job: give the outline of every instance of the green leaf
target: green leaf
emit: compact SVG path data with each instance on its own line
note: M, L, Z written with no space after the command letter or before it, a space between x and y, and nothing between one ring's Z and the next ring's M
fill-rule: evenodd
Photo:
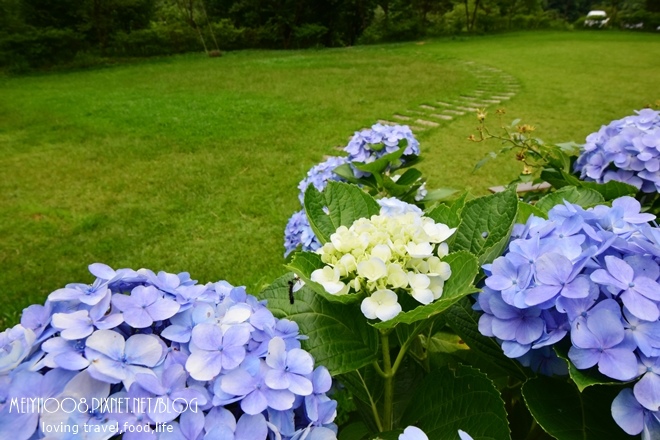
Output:
M436 201L445 200L449 198L457 192L458 190L450 188L436 188L438 189L429 190L426 195L422 200L422 202L429 202Z
M316 283L311 280L311 275L314 270L322 268L325 266L321 259L320 255L312 252L298 252L293 255L292 260L285 267L300 277L308 287L315 291L319 295L323 296L327 301L344 304L351 304L360 301L364 295L358 294L336 295L329 294L322 285Z
M373 162L367 163L356 162L352 162L353 166L358 169L362 171L370 173L375 175L380 174L392 163L398 162L398 160L403 154L405 147L403 147L391 153L385 155L381 157Z
M547 219L547 213L539 209L535 206L525 202L519 200L518 207L518 211L516 219L516 223L520 223L525 224L531 215L542 218Z
M555 206L561 204L565 201L587 208L604 202L603 196L598 192L594 190L586 188L579 188L571 186L567 186L545 196L538 201L535 206L542 211L547 212Z
M506 246L517 215L518 199L514 188L510 188L503 192L471 200L467 202L461 212L462 221L456 232L453 244L455 249L469 251L478 257L480 265L490 262L502 253Z
M361 179L357 178L354 173L353 170L349 164L345 163L337 167L333 171L334 173L351 183L358 184L363 183Z
M422 341L428 351L432 353L453 353L459 351L468 350L470 349L460 336L453 333L445 332L438 332L428 339L422 335Z
M435 208L424 215L432 219L437 223L441 223L445 224L451 228L459 227L458 226L460 223L460 216L455 212L448 206L443 204L439 204Z
M462 338L465 343L470 347L470 351L474 353L474 363L481 367L482 369L495 367L510 376L522 381L527 379L527 371L518 361L508 358L504 355L501 347L494 338L483 336L478 329L478 322L481 314L473 310L469 299L465 298L453 306L448 312L443 315L451 329Z
M581 182L582 187L594 190L599 192L605 200L613 200L619 197L626 196L635 196L639 190L636 187L625 183L612 180L606 183L602 184L594 182Z
M564 344L559 344L554 347L558 356L567 362L570 376L580 392L593 385L621 385L622 382L614 380L604 375L598 371L596 367L585 370L580 370L575 367L568 357L568 347Z
M414 425L424 431L430 439L458 439L457 431L461 429L468 433L476 440L494 439L499 440L510 439L507 417L503 401L498 391L490 379L478 370L465 366L458 366L455 370L443 368L431 372L416 388L415 397L405 411L400 426Z
M394 328L398 323L410 324L422 320L427 319L446 310L466 295L476 292L477 290L472 284L478 272L479 266L476 258L468 252L461 251L453 253L445 257L443 261L447 262L451 267L452 273L449 279L445 282L443 294L440 298L429 304L419 306L412 310L400 313L393 319L375 324L374 327L381 329Z
M368 437L370 433L368 427L362 422L355 422L341 429L341 430L338 434L338 440L362 440Z
M366 318L362 314L358 307L329 302L306 286L295 292L295 304L290 304L288 296L289 283L293 276L289 274L277 279L260 294L260 298L268 300L268 307L275 316L291 319L299 325L301 334L306 335L309 339L302 341L302 345L314 357L316 364L326 366L332 375L346 373L372 363L376 359L378 350L378 332L367 324Z
M405 186L414 184L422 177L422 173L418 170L414 168L410 168L399 177L396 181L397 184Z
M360 218L368 218L379 213L380 207L373 198L358 187L354 185L341 182L330 181L322 194L311 185L307 189L305 193L304 204L310 225L321 243L326 243L339 226L345 226L350 227L354 221ZM324 208L328 208L329 214L324 213Z
M546 432L558 439L565 440L606 440L631 439L616 424L611 416L611 404L621 388L615 387L594 387L580 393L574 385L564 379L540 376L526 382L523 386L522 391L525 402L536 421Z
M496 158L497 156L498 155L494 152L489 152L485 157L478 161L473 170L473 172L475 172L485 165L485 164L491 160Z

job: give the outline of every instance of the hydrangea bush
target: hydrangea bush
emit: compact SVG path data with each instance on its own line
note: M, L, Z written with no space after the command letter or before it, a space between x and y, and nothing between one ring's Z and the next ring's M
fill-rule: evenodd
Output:
M125 439L332 439L337 437L334 422L337 402L326 396L333 382L324 366L314 367L314 359L300 346L301 336L296 322L275 318L263 302L224 281L200 285L186 273L172 274L147 270L114 269L99 263L89 266L96 279L92 285L71 284L50 294L45 305L33 305L24 310L20 324L0 334L0 438L29 439L109 438L123 433Z
M581 179L603 183L613 180L627 183L634 186L644 193L657 193L660 189L660 112L648 108L636 112L637 114L613 121L596 132L589 135L574 166L575 171L580 174Z
M516 224L506 252L484 268L488 276L475 308L483 312L479 322L479 330L483 335L497 338L508 357L515 358L545 374L567 374L566 364L549 349L565 340L570 341L567 357L576 369L582 370L594 367L607 378L627 382L635 381L631 388L624 388L612 404L612 415L624 431L632 435L643 433L645 439L660 438L660 387L660 283L660 229L648 225L655 216L640 212L641 206L633 197L621 197L613 201L611 206L600 205L587 209L566 202L551 209L546 220L532 215L525 224Z
M419 161L420 148L419 143L408 126L394 125L385 125L378 123L370 128L356 132L344 149L349 156L343 157L333 156L312 167L298 186L299 192L298 197L303 209L293 214L285 227L284 239L285 257L300 247L303 251L313 251L319 248L320 244L304 213L305 193L311 185L318 191L323 191L330 181L351 182L359 185L367 191L394 196L399 199L415 203L434 199L434 194L429 194L421 175L417 170L410 170L402 180L402 174L393 174L397 170L408 167Z

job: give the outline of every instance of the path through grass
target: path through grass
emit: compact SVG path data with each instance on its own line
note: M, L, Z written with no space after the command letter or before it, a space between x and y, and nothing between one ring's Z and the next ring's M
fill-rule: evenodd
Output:
M521 89L506 105L509 120L519 116L538 127L539 136L554 141L581 140L601 125L659 98L660 42L657 35L606 33L537 33L327 50L279 52L250 51L230 53L218 60L189 55L99 70L2 79L0 83L0 268L0 314L11 324L24 306L43 301L48 293L68 282L91 281L85 266L98 260L116 267L144 267L175 272L186 270L202 282L225 279L234 284L247 284L253 291L282 272L282 230L289 215L298 208L296 185L308 168L343 144L355 130L432 101L456 99L474 89L478 79L466 60L499 69L517 78ZM504 182L516 173L516 163L504 161L471 175L473 164L495 145L472 145L464 139L475 129L472 116L464 115L418 134L426 160L420 167L430 178L430 186L453 186L483 193L487 187Z

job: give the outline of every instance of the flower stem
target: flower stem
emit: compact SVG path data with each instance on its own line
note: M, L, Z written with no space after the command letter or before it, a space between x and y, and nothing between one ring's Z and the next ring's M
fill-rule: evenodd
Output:
M383 398L383 412L382 423L383 427L387 432L393 428L393 391L394 385L393 381L395 373L392 368L392 364L390 355L389 336L389 331L381 331L381 343L383 362L384 393Z

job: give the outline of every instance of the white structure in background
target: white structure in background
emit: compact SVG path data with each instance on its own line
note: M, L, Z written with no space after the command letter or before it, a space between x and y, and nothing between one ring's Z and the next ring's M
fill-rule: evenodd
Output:
M593 10L588 13L586 17L584 25L591 27L595 26L602 27L608 23L609 19L606 12L601 10Z

